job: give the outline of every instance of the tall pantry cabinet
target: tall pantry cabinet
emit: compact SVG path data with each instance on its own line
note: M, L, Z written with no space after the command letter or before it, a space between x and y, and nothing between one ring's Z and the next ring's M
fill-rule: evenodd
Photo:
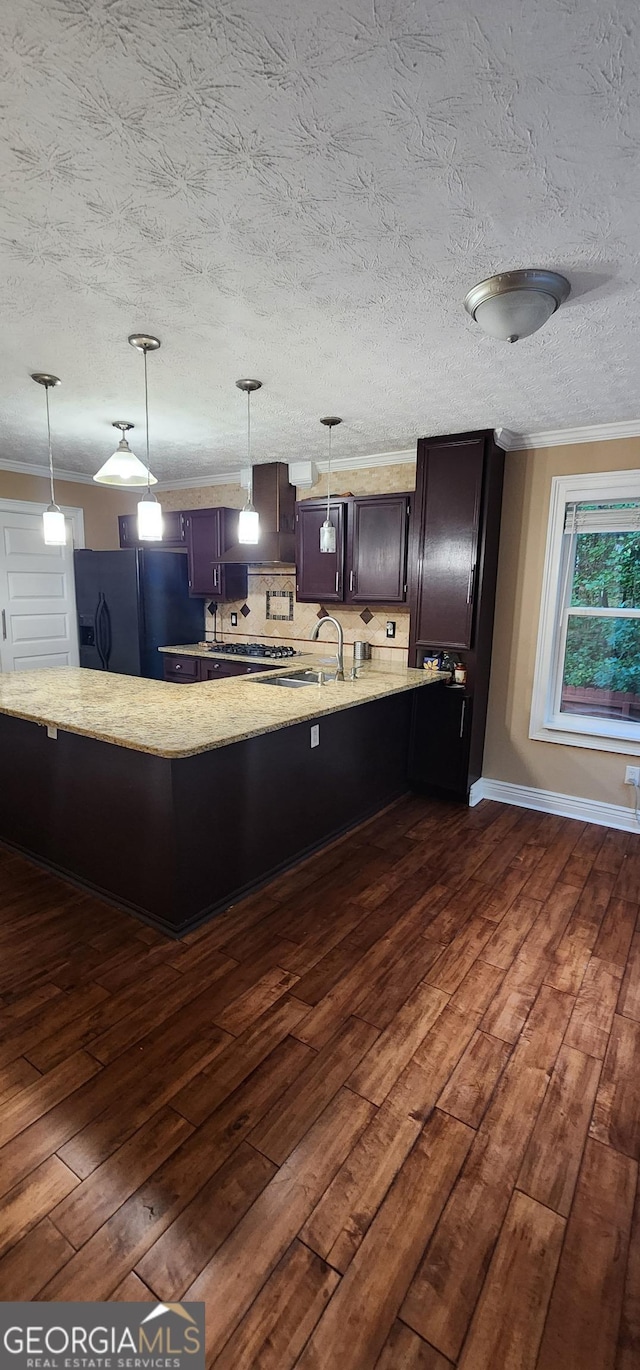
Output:
M421 667L425 656L442 651L466 665L467 681L464 687L441 685L416 692L410 767L412 783L428 792L466 800L472 785L481 777L490 672L505 453L496 445L492 429L423 439L418 442L416 492L412 507L409 540L408 597L411 608L409 665Z

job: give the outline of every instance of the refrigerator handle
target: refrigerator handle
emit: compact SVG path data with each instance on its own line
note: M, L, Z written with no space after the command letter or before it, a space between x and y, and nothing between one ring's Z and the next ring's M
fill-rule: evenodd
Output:
M111 617L106 597L103 601L103 607L105 630L105 645L104 649L105 653L106 669L109 670L109 663L112 650L112 634Z
M102 669L108 670L105 649L104 626L104 616L103 611L105 604L104 592L100 591L95 616L95 638L96 648Z

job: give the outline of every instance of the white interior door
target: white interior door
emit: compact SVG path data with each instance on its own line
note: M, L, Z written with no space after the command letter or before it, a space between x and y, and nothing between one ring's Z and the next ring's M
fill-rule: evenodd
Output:
M43 537L42 514L44 506L7 500L0 502L0 666L4 672L79 665L73 562L73 545L84 545L82 510L66 510L67 542L64 547L45 546Z

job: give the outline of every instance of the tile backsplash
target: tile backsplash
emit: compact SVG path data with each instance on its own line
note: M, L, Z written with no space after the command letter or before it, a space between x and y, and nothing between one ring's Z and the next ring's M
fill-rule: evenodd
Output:
M403 606L379 607L310 604L296 602L294 571L249 567L247 600L221 604L215 617L216 634L222 641L273 640L303 650L325 655L332 652L335 635L328 630L314 643L309 640L323 610L339 620L344 630L345 648L351 648L355 639L371 642L373 659L405 663L407 659L409 631L409 610ZM207 639L214 636L214 617L205 609L205 626ZM275 605L282 606L282 615L292 608L292 618L267 617L269 610L273 616ZM392 619L396 625L395 639L386 638L386 622ZM231 625L231 613L237 614L237 627Z

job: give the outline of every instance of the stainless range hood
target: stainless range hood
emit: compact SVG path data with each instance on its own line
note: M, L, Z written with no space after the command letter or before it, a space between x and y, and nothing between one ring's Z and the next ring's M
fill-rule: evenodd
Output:
M260 538L257 544L251 545L235 543L221 556L220 561L225 564L278 565L294 566L295 562L295 487L289 483L288 464L281 462L255 465L253 469L253 503L260 517Z

